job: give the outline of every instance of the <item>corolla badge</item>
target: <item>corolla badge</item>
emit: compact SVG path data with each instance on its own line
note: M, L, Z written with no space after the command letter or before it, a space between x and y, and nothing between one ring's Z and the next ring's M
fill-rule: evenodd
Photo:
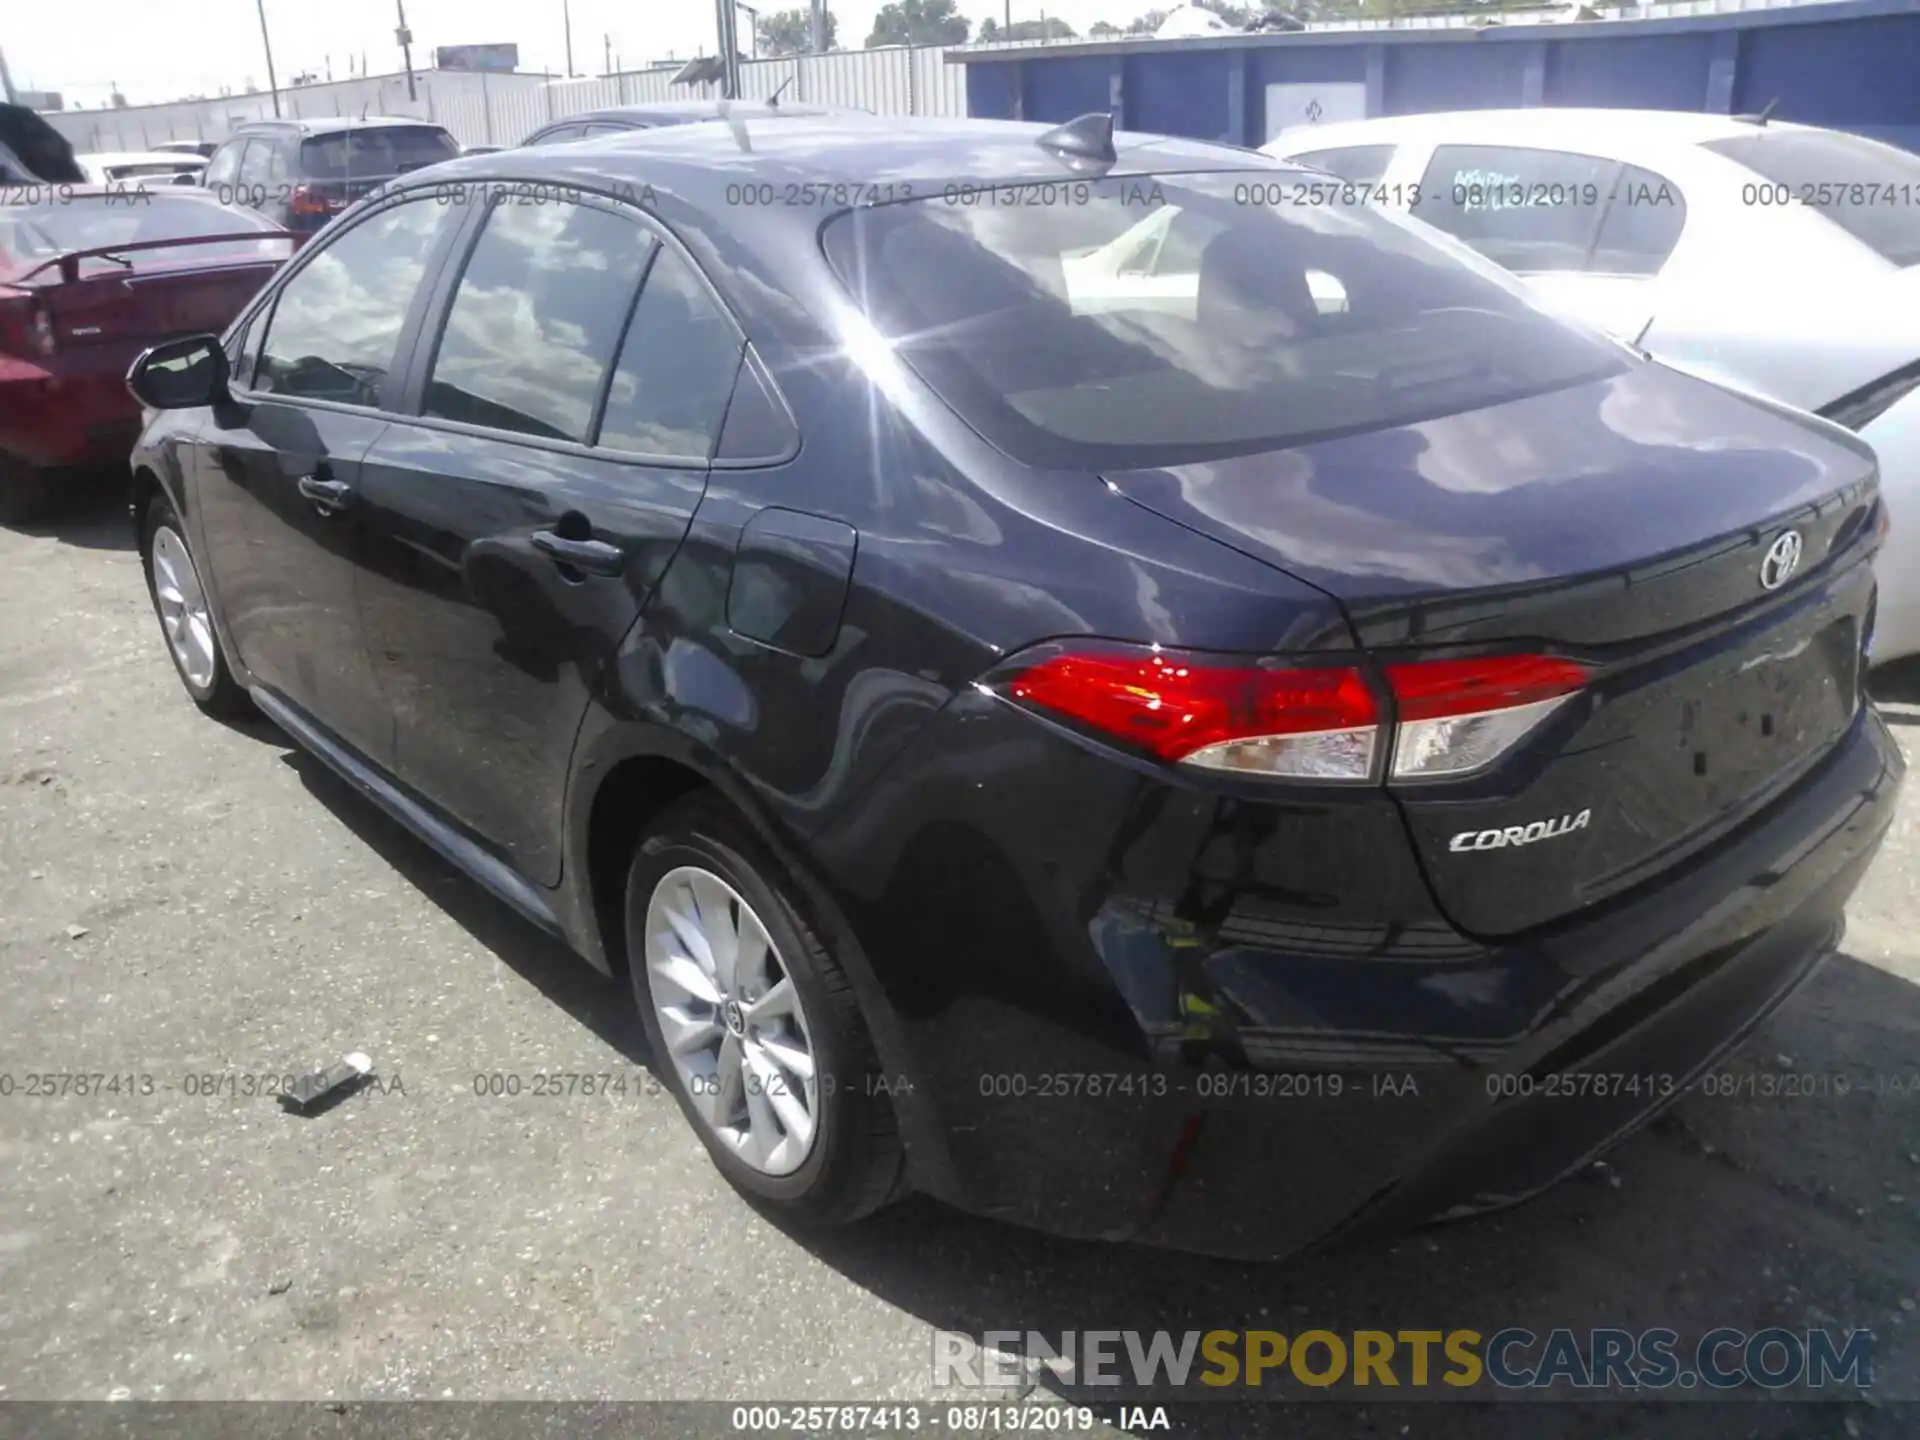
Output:
M1552 820L1535 821L1526 825L1460 832L1451 838L1448 849L1453 852L1486 850L1531 844L1565 835L1588 826L1591 819L1591 809L1584 809L1576 814L1564 815Z
M1767 551L1760 569L1760 582L1766 591L1777 590L1798 570L1803 552L1803 540L1798 530L1788 529L1777 537Z

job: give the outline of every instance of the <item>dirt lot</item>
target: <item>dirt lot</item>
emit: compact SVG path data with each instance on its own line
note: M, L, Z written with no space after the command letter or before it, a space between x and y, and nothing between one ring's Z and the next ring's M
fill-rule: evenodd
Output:
M1762 1076L1848 1076L1848 1096L1693 1098L1594 1172L1511 1214L1283 1267L1252 1267L1038 1237L911 1202L825 1244L784 1235L723 1187L668 1097L637 1082L644 1059L625 996L452 873L265 725L229 729L199 716L171 673L119 513L104 507L0 539L0 1072L84 1072L157 1077L155 1094L0 1098L0 1399L865 1399L931 1397L931 1329L1573 1327L1874 1327L1876 1401L1592 1406L1312 1405L1270 1424L1183 1415L1175 1433L1346 1435L1901 1435L1920 1429L1920 1272L1920 903L1915 881L1918 784L1855 905L1847 949L1729 1067ZM237 1087L355 1049L370 1051L385 1082L306 1122ZM637 1078L623 1098L477 1097L476 1074L620 1071ZM1904 743L1919 733L1920 674L1881 682Z

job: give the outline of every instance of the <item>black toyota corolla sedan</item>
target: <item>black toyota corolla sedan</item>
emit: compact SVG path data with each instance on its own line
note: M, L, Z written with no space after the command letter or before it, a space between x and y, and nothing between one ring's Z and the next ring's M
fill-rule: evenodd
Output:
M1551 1183L1670 1102L1835 950L1850 895L1888 826L1903 767L1860 683L1884 522L1872 455L1842 429L1689 379L1533 309L1519 289L1316 176L1254 154L1105 127L790 118L755 128L702 125L468 158L404 177L327 228L221 336L159 346L130 376L153 416L134 460L138 537L170 653L193 700L212 713L251 704L500 899L633 988L657 1067L729 1181L793 1220L848 1220L909 1189L1054 1230L1257 1256L1514 1201Z

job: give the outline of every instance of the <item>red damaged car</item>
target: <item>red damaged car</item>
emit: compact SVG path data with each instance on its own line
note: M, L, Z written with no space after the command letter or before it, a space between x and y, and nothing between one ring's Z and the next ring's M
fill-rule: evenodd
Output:
M63 472L104 464L124 464L141 427L141 412L124 384L130 364L145 348L171 337L221 331L293 250L294 240L257 213L221 203L211 193L186 187L108 187L31 182L0 187L0 523L33 519L58 497Z

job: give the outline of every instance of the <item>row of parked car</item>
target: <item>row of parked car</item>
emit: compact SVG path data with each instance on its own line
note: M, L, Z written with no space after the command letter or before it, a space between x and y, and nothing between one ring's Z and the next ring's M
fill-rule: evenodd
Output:
M47 512L75 471L124 462L138 431L140 414L124 388L125 369L143 346L182 333L222 327L298 245L364 195L408 173L469 153L443 127L405 118L262 120L240 126L225 142L169 141L148 152L73 154L67 142L29 110L0 106L0 522L20 523ZM715 104L691 101L635 106L571 117L528 136L527 145L549 145L596 134L712 119ZM805 107L742 101L728 107L739 122L818 113Z
M1576 207L1592 226L1536 253L1599 267L1653 266L1674 210L1626 215L1627 160L1550 187L1495 156L1441 157L1442 224L1329 172L1223 145L1116 133L1099 114L1061 125L732 113L720 119L430 161L398 124L248 126L212 162L300 195L310 236L288 262L294 218L226 204L214 184L5 212L0 438L18 467L132 445L132 515L160 629L187 695L212 715L256 709L503 902L632 988L657 1066L722 1172L763 1207L797 1221L848 1221L914 1188L1011 1220L1247 1255L1515 1201L1549 1184L1667 1105L1834 951L1847 901L1893 820L1904 762L1865 690L1889 510L1862 427L1912 353L1829 417L1650 359L1661 317L1611 333L1561 316L1491 256L1534 267L1518 236ZM1685 191L1674 264L1723 183L1773 185L1770 144L1805 131L1753 121L1764 153ZM1837 228L1825 274L1836 287L1850 244L1904 269L1886 229L1826 217L1817 200L1777 208ZM1901 154L1842 138L1838 154L1899 184ZM106 409L123 377L145 414ZM1761 248L1765 205L1738 243Z

